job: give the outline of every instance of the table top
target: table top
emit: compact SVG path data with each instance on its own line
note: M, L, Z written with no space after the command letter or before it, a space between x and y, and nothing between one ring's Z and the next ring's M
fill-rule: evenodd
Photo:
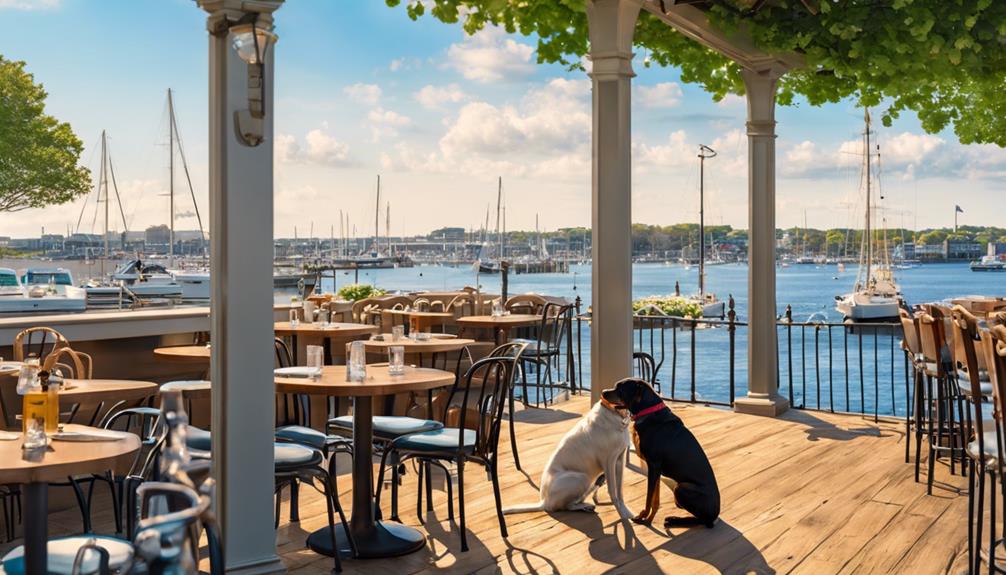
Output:
M512 315L494 316L490 315L470 316L461 317L457 319L457 323L464 326L477 327L517 327L535 325L541 322L542 316L534 314L510 314Z
M12 361L4 361L0 363L0 375L15 375L19 374L22 362Z
M370 397L414 391L422 391L452 385L456 376L451 372L435 369L406 366L404 375L389 375L387 364L367 365L367 376L364 382L346 382L346 366L326 366L322 368L322 376L317 379L301 377L275 377L276 392L346 397Z
M120 462L127 460L140 448L140 438L132 433L114 432L124 438L116 441L78 442L52 440L49 450L43 454L40 461L35 462L22 460L21 439L0 441L0 484L21 484L35 482L65 481L68 476L103 472L118 467ZM68 424L63 428L67 431L90 431L95 429L82 425Z
M176 346L156 348L153 353L160 358L175 361L209 361L211 356L211 348L206 345L189 345L185 346Z
M310 335L352 337L367 335L378 332L377 326L367 324L334 322L326 325L320 322L309 323L301 322L295 327L287 321L275 323L274 330L277 335L295 335L299 334Z
M59 392L61 402L74 403L79 403L85 400L94 402L137 399L154 395L158 392L159 387L156 383L147 381L100 379L65 379L63 388Z
M419 341L409 338L404 338L398 341L392 341L390 337L385 336L383 341L370 339L366 341L365 344L368 351L381 351L393 346L400 346L404 347L406 353L438 353L456 351L462 349L467 346L477 342L473 339L460 338L444 339L432 339L424 341Z

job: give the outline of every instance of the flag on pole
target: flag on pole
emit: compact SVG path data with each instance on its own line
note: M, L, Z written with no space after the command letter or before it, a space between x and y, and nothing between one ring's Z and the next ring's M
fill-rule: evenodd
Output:
M955 205L955 213L964 213L964 211L959 205Z

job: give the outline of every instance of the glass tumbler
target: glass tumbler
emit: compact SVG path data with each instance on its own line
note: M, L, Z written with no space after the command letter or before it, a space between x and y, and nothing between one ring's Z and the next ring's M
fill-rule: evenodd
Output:
M405 370L404 360L405 352L404 346L388 346L388 364L389 374L394 375L400 375L404 374Z
M404 325L397 325L392 327L392 341L395 342L401 341L404 337Z

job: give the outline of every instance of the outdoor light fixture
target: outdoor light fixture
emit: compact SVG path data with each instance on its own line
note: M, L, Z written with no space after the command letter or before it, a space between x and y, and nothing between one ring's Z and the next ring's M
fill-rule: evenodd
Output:
M264 138L265 97L266 87L265 62L268 56L269 48L276 40L277 36L269 30L257 26L258 13L252 13L244 17L229 29L232 47L238 55L247 65L248 108L235 111L234 125L239 139L243 144L252 147L260 145Z

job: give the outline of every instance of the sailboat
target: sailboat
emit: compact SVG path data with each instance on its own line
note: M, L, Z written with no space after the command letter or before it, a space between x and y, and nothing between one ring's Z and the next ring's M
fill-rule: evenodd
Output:
M836 296L836 309L846 318L855 321L880 321L898 318L902 299L900 289L894 277L887 247L886 232L882 235L879 250L875 249L874 230L872 219L874 210L872 183L871 122L869 112L867 109L864 114L865 123L864 140L864 162L863 166L866 196L865 222L856 281L852 293ZM879 145L877 154L879 158Z
M477 263L480 273L500 273L501 269L503 238L500 227L501 219L500 220L502 205L502 178L498 177L498 184L497 205L496 216L496 240L492 250L483 257L487 247L487 243L484 240L477 256Z
M698 293L688 298L702 306L703 317L714 317L721 318L725 316L725 303L719 300L715 294L705 290L705 273L706 259L704 213L704 161L718 155L715 151L707 146L701 144L698 156L700 160L700 220L699 224Z

